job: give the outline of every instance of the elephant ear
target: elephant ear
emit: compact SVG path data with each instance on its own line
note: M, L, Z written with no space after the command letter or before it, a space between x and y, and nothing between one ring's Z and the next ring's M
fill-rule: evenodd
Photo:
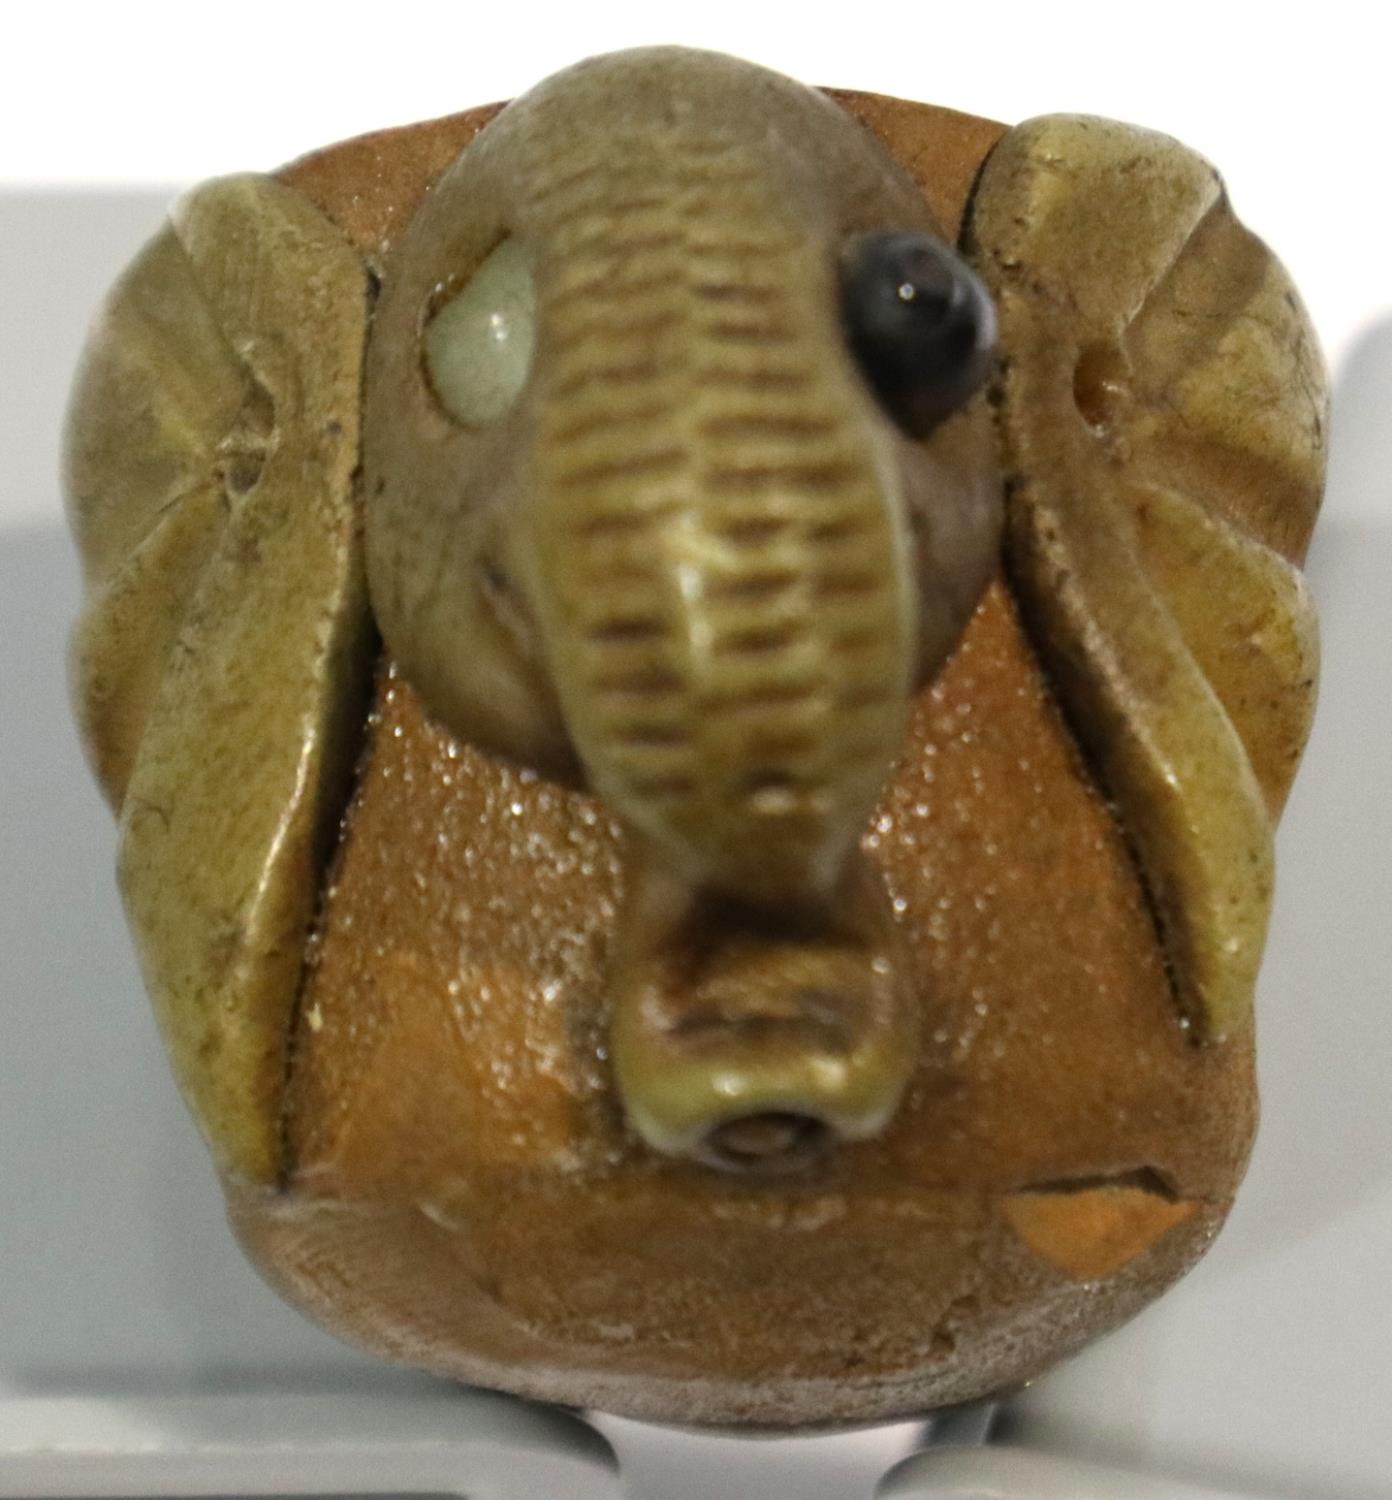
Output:
M1220 179L1205 161L1166 137L1100 119L1046 116L1008 132L986 162L975 198L968 243L997 300L1005 358L999 402L1008 498L1007 561L1037 648L1133 847L1153 904L1184 1018L1201 1040L1220 1040L1248 1017L1271 901L1273 828L1308 732L1318 664L1314 616L1297 568L1322 494L1326 398L1322 361L1304 311L1281 265L1232 215Z
M73 674L79 719L101 784L120 815L120 885L147 984L186 1098L224 1171L251 1182L273 1181L279 1166L279 1110L287 1041L324 859L341 810L362 727L371 645L355 494L368 279L362 260L304 196L271 179L246 175L195 189L119 281L90 335L69 411L64 483L85 572L86 602L74 639Z

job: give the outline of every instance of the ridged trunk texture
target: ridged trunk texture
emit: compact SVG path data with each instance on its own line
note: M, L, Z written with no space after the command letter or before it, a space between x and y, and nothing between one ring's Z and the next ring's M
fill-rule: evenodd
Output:
M537 436L527 485L538 614L567 726L595 788L695 880L762 902L816 898L832 886L902 739L916 620L897 476L878 460L838 324L835 259L780 198L778 178L756 149L715 132L657 128L547 152L530 181L530 215L548 228L538 275Z

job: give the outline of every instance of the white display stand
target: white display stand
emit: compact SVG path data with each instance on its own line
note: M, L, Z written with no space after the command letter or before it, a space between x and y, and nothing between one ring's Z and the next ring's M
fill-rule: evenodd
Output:
M619 1493L616 1464L606 1443L576 1419L485 1393L447 1390L404 1393L387 1388L370 1395L211 1395L134 1400L119 1397L14 1398L0 1406L0 1495L36 1500L48 1496L389 1496L402 1500L439 1496L495 1497L499 1500L533 1500L542 1495L562 1495L579 1500L615 1500Z
M997 1446L968 1449L958 1448L922 1453L896 1467L882 1483L877 1500L934 1500L946 1496L958 1500L1087 1500L1247 1500L1237 1492L1079 1462L1069 1458Z
M1 283L6 477L0 496L0 1486L0 1496L443 1495L502 1500L588 1500L621 1492L613 1455L638 1500L689 1500L709 1496L868 1500L878 1477L931 1438L924 1426L764 1443L579 1418L392 1369L347 1349L298 1318L258 1281L231 1242L206 1155L176 1097L135 968L112 882L114 834L71 730L63 674L64 639L77 603L76 567L60 517L54 474L60 406L89 308L158 218L163 195L0 194L0 238L27 276ZM1335 466L1309 575L1323 618L1326 671L1316 732L1282 828L1279 897L1259 1001L1264 1120L1254 1165L1229 1229L1193 1276L1153 1309L1010 1404L997 1447L931 1451L896 1469L883 1494L1009 1500L1372 1500L1392 1494L1392 517L1386 430L1392 406L1392 323L1370 328L1337 377ZM979 1412L939 1423L938 1438L978 1439L985 1421Z

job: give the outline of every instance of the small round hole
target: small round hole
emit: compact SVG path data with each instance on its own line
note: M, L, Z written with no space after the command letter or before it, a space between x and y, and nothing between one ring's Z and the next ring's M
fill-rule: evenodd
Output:
M769 1111L724 1121L711 1132L706 1144L709 1157L714 1164L730 1169L752 1172L789 1170L809 1162L830 1144L832 1133L824 1121L812 1116L789 1111Z
M1121 350L1114 345L1096 344L1083 351L1075 368L1073 386L1075 404L1084 421L1097 433L1107 433L1115 428L1129 400L1130 368Z

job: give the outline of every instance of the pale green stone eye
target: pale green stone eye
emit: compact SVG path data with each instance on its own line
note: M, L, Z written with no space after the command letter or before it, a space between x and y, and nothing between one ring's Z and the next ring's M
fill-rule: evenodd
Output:
M534 255L529 246L507 238L488 255L472 278L457 293L433 312L425 328L423 340L425 370L438 400L452 419L472 427L498 420L510 408L525 383L531 361L535 335Z

